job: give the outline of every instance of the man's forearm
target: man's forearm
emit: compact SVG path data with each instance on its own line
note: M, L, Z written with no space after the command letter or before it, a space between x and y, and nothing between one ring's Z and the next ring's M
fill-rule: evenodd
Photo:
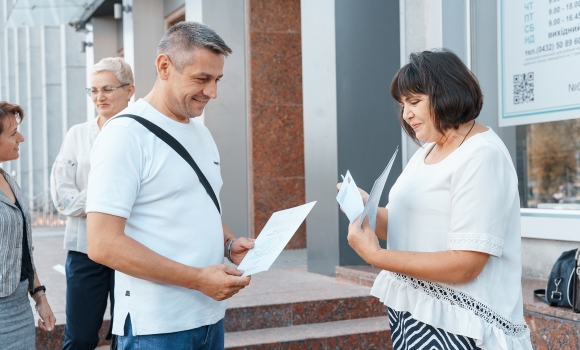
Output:
M87 232L88 254L91 259L115 270L134 277L158 283L175 285L193 289L199 289L198 282L199 269L173 261L155 252L133 239L124 234L125 218L99 213L89 213L87 223Z
M224 242L226 242L229 238L233 239L237 238L237 237L233 235L227 225L222 221L222 224L224 236Z

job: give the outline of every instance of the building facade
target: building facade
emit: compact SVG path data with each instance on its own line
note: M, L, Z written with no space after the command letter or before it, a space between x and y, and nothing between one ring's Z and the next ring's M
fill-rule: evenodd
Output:
M500 71L499 50L502 1L446 0L410 0L388 1L364 0L98 0L69 13L36 16L33 10L18 7L22 1L3 0L0 9L4 23L0 30L0 99L23 105L28 116L20 128L27 140L21 147L21 159L1 165L15 175L33 206L43 202L48 188L48 174L68 127L96 116L91 102L84 93L90 67L104 56L123 56L134 69L137 100L147 94L155 81L154 63L158 41L169 26L183 19L202 22L215 29L234 50L227 59L218 99L210 102L200 119L212 132L221 154L224 184L221 195L225 220L237 236L257 236L272 212L314 200L319 201L289 245L290 249L307 248L309 271L332 275L335 266L363 264L346 242L347 219L339 211L335 199L340 174L350 170L360 186L369 190L398 145L401 151L386 186L390 187L418 147L401 130L389 89L391 79L412 52L441 47L454 51L478 77L486 100L478 121L494 129L507 145L520 176L524 276L546 279L548 270L562 251L577 247L580 241L580 210L573 202L580 197L580 164L579 115L570 120L501 127L498 114L502 100L498 91ZM386 204L388 195L385 189L380 204Z

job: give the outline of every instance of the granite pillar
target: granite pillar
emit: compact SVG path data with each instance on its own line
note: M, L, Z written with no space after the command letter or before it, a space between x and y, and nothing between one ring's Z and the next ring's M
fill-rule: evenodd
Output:
M305 203L303 118L302 99L302 60L300 6L300 0L248 0L248 22L249 45L248 63L250 87L249 94L249 125L251 140L250 155L251 159L250 190L253 194L252 207L252 236L257 236L273 212ZM306 225L302 225L287 246L287 249L306 248Z

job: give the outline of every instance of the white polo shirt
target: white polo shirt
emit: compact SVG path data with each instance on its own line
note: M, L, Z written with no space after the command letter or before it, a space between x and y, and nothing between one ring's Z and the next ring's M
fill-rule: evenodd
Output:
M171 148L142 125L130 118L113 118L106 124L95 142L91 152L87 205L87 212L98 212L127 218L125 234L159 254L183 264L200 268L223 263L223 232L220 214L190 165ZM216 323L225 316L226 303L213 300L198 291L172 285L158 284L130 276L117 271L115 285L114 334L123 335L123 327L128 313L131 317L133 335L158 334L176 332ZM222 184L218 150L208 128L192 120L187 124L179 123L162 114L141 98L119 114L135 114L151 121L169 133L185 147L207 178L218 198Z

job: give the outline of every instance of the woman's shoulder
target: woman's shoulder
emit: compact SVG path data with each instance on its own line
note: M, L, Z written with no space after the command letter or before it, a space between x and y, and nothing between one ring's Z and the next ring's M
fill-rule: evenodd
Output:
M476 158L486 161L492 164L496 164L499 162L507 162L512 170L516 174L511 155L501 138L494 132L492 128L488 127L488 130L477 134L467 140L463 146L464 148L461 153L463 157L458 157L465 161Z

